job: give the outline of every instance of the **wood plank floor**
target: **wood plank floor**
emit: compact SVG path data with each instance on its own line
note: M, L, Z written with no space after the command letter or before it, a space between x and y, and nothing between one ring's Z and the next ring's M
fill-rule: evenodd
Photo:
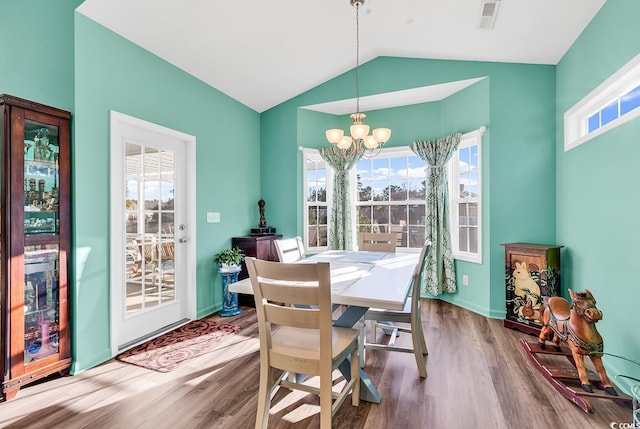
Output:
M383 402L376 404L362 402L356 409L347 400L334 418L334 427L354 429L473 428L609 428L611 423L630 423L631 411L611 401L598 399L591 400L596 413L587 414L555 391L538 374L518 343L519 337L534 341L533 337L502 327L502 320L493 320L438 300L424 300L423 320L430 353L427 365L429 375L426 380L419 380L413 356L409 354L367 351L366 370L381 393ZM170 373L160 373L112 360L76 376L58 377L23 388L12 401L0 403L0 428L148 428L153 429L230 428L252 428L255 421L259 364L256 317L253 309L246 307L241 315L223 320L241 325L242 331L216 350L188 362ZM319 426L318 401L315 396L281 389L273 400L269 428L315 428ZM400 335L398 343L410 342L409 335Z

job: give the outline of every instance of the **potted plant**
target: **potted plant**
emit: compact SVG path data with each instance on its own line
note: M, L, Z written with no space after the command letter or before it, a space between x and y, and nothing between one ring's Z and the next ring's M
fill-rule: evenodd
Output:
M235 271L240 265L245 255L243 251L237 247L232 248L223 250L215 254L213 258L214 262L221 266L220 270L221 272L228 271Z
M238 315L241 311L237 302L237 293L233 293L229 291L229 284L233 283L237 281L238 275L241 270L240 265L244 257L244 252L237 246L230 249L226 249L214 254L213 261L221 266L219 270L223 280L223 307L219 314L224 317Z

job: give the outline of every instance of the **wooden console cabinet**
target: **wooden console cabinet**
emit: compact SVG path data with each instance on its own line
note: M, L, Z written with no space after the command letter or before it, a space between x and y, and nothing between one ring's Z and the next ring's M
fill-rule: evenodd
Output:
M56 372L66 373L71 363L68 288L68 266L70 254L70 113L58 109L8 95L0 95L0 110L2 117L0 125L0 347L1 395L4 400L12 399L22 386Z
M253 235L241 237L232 237L232 247L239 247L245 254L245 256L250 256L258 259L270 261L278 261L278 255L273 241L282 238L282 235L274 234L269 235ZM237 279L241 280L249 277L244 260L242 263L242 269Z
M543 245L519 243L503 244L505 251L506 317L504 321L504 327L516 329L529 334L538 335L542 326L539 320L540 312L544 297L559 296L561 291L560 284L560 249L564 246L556 245Z
M267 235L252 235L241 237L232 237L232 247L238 247L244 252L246 256L251 256L261 260L274 261L279 261L277 251L273 242L278 239L282 239L282 235L276 234L271 234ZM238 294L238 301L240 305L251 306L255 306L254 295ZM241 271L238 276L238 281L249 277L244 260Z

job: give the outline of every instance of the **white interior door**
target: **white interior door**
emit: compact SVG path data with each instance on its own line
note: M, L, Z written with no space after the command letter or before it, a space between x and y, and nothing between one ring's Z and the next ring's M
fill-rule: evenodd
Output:
M116 354L142 341L160 334L195 317L194 244L194 196L187 191L195 179L195 163L193 158L195 137L112 111L111 116L111 252L112 355Z

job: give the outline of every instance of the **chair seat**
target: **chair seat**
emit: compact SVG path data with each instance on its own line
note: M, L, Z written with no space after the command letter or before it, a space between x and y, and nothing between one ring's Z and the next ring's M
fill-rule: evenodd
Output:
M319 360L320 346L320 334L318 329L306 329L282 326L272 334L272 352L304 359ZM359 333L356 329L337 327L332 327L332 331L333 339L332 343L333 359L335 359L346 349L357 340Z
M408 321L411 315L411 311L412 299L408 298L403 309L399 311L397 310L388 310L376 308L371 308L367 311L365 319L370 320L394 321L386 317L401 318L406 318Z

